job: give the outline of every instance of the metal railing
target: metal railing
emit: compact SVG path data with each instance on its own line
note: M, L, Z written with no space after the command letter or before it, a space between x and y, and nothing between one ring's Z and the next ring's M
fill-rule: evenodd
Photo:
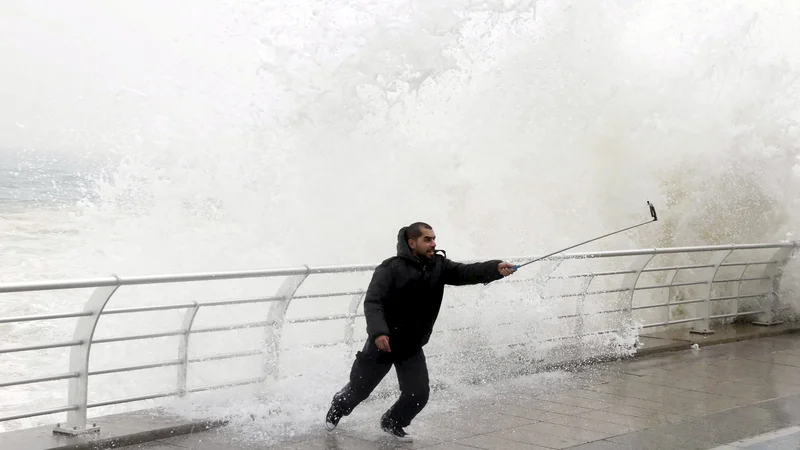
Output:
M67 406L32 411L1 417L0 422L67 412L66 423L55 428L55 432L74 435L98 430L93 426L87 426L87 411L91 408L176 396L184 396L190 393L263 382L278 373L283 330L286 325L344 320L343 339L326 342L321 345L354 344L364 340L357 338L356 319L364 319L360 312L366 287L323 293L297 294L308 277L349 273L369 274L376 265L354 265L350 266L304 267L250 271L126 277L116 276L88 279L0 284L0 294L91 288L93 292L82 311L65 313L0 318L0 325L67 319L78 319L71 340L13 347L0 348L0 354L6 354L68 347L70 351L69 366L64 373L0 382L0 389L68 379ZM634 319L642 312L645 317L639 317L641 328L670 327L694 322L693 333L712 333L712 321L756 316L755 324L768 325L779 323L775 315L781 309L778 296L781 271L798 246L797 242L631 250L558 255L540 262L527 279L523 270L501 282L508 289L526 290L523 296L549 302L560 299L575 305L575 312L555 314L554 321L572 321L569 334L547 336L545 340L580 339L587 336L620 331L620 328L593 329L586 323L588 318L608 316ZM115 309L105 308L120 287L220 280L273 279L278 277L285 279L274 295L229 300L197 301ZM128 372L175 366L178 381L171 391L91 402L89 396L89 381L94 376ZM98 370L90 368L90 353L94 345L117 342L146 340L170 336L179 340L176 359ZM95 332L101 317L170 310L184 312L180 328L150 333L96 339ZM263 355L263 371L259 376L216 385L190 387L187 382L190 365L200 362L224 360ZM189 357L190 337L203 333L217 333L253 328L265 330L264 343L260 349ZM193 327L200 309L244 304L270 304L266 320L203 328ZM333 297L349 297L348 310L341 313L290 319L286 314L293 301L304 299L327 299ZM565 262L585 263L604 260L603 270L560 272ZM555 283L569 284L577 281L577 290L556 286L556 293L547 294L548 285ZM610 303L596 300L594 311L587 311L587 298L613 297ZM747 283L761 286L755 292L742 292ZM755 309L741 309L747 299L755 302ZM668 265L653 265L656 258L667 259ZM645 295L646 302L635 302L636 295ZM746 274L750 268L757 268L756 274ZM733 275L720 276L725 270ZM465 328L457 326L447 332ZM686 312L693 306L694 314ZM648 276L653 282L643 282Z

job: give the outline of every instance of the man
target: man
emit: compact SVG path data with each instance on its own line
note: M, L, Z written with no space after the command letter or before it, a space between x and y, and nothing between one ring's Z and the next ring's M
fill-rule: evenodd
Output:
M422 348L428 342L440 309L445 285L466 285L492 282L516 272L512 264L496 260L472 264L457 263L447 259L443 251L436 250L436 237L430 225L419 221L409 226L401 228L398 234L397 255L385 260L376 268L367 290L364 305L368 337L362 351L357 352L350 374L350 380L341 391L335 394L326 418L327 429L333 430L343 416L349 415L355 407L368 397L394 364L396 370L401 394L398 400L382 417L380 423L382 430L402 440L410 440L410 436L403 430L426 405L429 394L429 380L425 357Z

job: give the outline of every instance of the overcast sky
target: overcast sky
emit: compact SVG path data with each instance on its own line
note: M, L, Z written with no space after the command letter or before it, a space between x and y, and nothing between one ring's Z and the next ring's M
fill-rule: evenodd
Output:
M258 63L252 50L258 44L229 32L235 17L219 1L203 0L161 2L156 0L117 1L101 0L4 0L0 6L0 118L0 148L31 147L54 150L99 150L137 134L147 139L167 138L170 133L206 127L217 120L231 120L230 115L247 104L249 83Z
M250 125L253 102L263 109L271 106L262 99L254 101L254 93L265 84L257 70L266 48L256 39L271 32L265 18L276 19L262 10L264 2L205 0L1 0L0 13L0 149L30 148L63 151L114 151L138 139L175 143L202 130L229 135ZM649 63L663 72L671 61L684 68L708 35L720 40L712 47L725 52L725 34L738 27L752 27L747 48L729 49L746 65L756 61L796 64L800 59L800 46L789 43L800 38L796 32L800 14L799 2L709 2L709 7L678 1L628 2L621 0L615 3L634 5L635 15L626 14L622 42L631 60ZM317 33L313 25L306 32Z

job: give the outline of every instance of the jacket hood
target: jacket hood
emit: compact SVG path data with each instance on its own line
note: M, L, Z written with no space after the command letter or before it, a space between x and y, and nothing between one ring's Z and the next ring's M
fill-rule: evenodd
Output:
M396 250L397 248L397 256L419 263L420 261L418 257L416 257L408 245L407 241L406 236L407 227L403 227L398 231Z
M418 264L423 264L429 261L423 261L413 253L407 242L406 235L407 227L402 227L398 232L396 250L397 248L397 256L402 258L407 259ZM436 249L433 255L440 254L446 257L446 253L442 250Z

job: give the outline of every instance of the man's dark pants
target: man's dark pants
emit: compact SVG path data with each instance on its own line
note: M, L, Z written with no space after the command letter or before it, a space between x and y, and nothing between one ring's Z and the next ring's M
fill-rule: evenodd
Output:
M387 411L386 415L401 427L407 427L413 419L426 405L429 397L429 379L425 356L421 348L406 354L398 354L394 352L386 353L379 350L372 340L368 339L362 351L357 352L356 357L351 369L350 380L346 386L334 396L333 403L345 416L350 414L355 407L368 397L394 365L396 369L401 395L394 405Z

